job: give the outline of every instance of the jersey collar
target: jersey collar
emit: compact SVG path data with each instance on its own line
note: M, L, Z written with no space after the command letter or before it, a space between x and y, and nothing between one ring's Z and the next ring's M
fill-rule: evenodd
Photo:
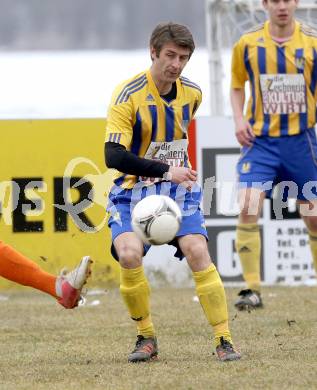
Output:
M150 69L148 69L146 73L146 76L148 80L150 91L153 95L156 101L157 102L161 102L168 106L172 105L173 103L174 102L180 99L181 91L181 83L179 77L176 81L176 85L177 89L176 99L173 100L169 103L168 103L163 99L161 97L155 84L151 74Z
M293 34L289 40L285 42L280 44L274 40L273 40L269 31L269 21L267 20L264 24L264 34L265 38L275 45L280 46L287 46L293 44L295 39L296 40L299 35L300 31L300 24L296 19L295 22L295 28Z

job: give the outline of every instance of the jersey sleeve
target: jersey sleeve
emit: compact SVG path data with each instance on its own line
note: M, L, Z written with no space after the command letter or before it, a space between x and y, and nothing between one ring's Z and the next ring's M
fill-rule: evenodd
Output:
M106 129L105 142L112 142L120 144L124 146L129 150L132 139L133 131L133 108L132 103L130 99L122 103L118 103L118 96L121 90L122 89L117 88L114 92L112 96L111 102L108 110L106 122Z
M193 119L202 101L202 93L199 89L199 91L197 91L196 98L193 105L192 115L192 119Z
M244 44L242 40L241 39L234 45L232 53L231 72L231 88L238 88L236 89L244 88L245 83L248 79L244 61Z

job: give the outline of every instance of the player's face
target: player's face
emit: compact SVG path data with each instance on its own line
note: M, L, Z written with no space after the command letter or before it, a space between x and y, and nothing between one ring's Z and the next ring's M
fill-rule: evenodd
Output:
M294 14L298 4L298 0L263 0L263 4L264 8L268 11L270 22L280 27L284 27L292 24L293 22Z
M158 56L154 48L151 48L151 56L153 60L152 67L155 72L160 75L161 81L168 82L173 82L179 77L181 73L188 61L190 57L190 50L186 48L179 46L172 42L168 42L164 44Z

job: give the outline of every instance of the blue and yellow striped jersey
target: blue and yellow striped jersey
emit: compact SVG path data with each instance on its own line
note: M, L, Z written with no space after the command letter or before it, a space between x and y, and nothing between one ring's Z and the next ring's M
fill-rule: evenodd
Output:
M141 157L157 160L171 165L184 166L190 166L187 151L188 140L187 133L189 124L201 102L202 96L200 88L188 79L182 76L176 80L177 92L176 99L170 102L165 101L159 94L149 70L137 75L119 85L114 91L108 112L106 124L106 142L114 142L122 144L129 151ZM114 183L124 188L131 188L139 179L132 175L127 175L116 171Z
M253 128L255 135L276 137L297 134L315 126L317 119L316 109L317 95L317 32L310 27L296 21L294 34L289 41L279 44L272 39L269 32L269 21L244 34L234 46L232 60L232 88L244 88L246 80L250 82L250 97L247 108L247 118Z

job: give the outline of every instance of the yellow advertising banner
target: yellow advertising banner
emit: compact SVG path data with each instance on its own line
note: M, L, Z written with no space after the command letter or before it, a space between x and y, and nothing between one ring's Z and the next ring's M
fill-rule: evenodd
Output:
M110 254L111 238L110 231L107 226L107 216L105 211L108 191L111 185L111 170L106 170L104 162L104 137L105 119L77 119L57 120L0 120L1 144L0 189L0 240L10 245L40 265L44 270L56 274L64 267L72 268L83 255L90 255L94 261L92 284L99 285L118 282L118 266ZM0 288L18 287L0 277Z

